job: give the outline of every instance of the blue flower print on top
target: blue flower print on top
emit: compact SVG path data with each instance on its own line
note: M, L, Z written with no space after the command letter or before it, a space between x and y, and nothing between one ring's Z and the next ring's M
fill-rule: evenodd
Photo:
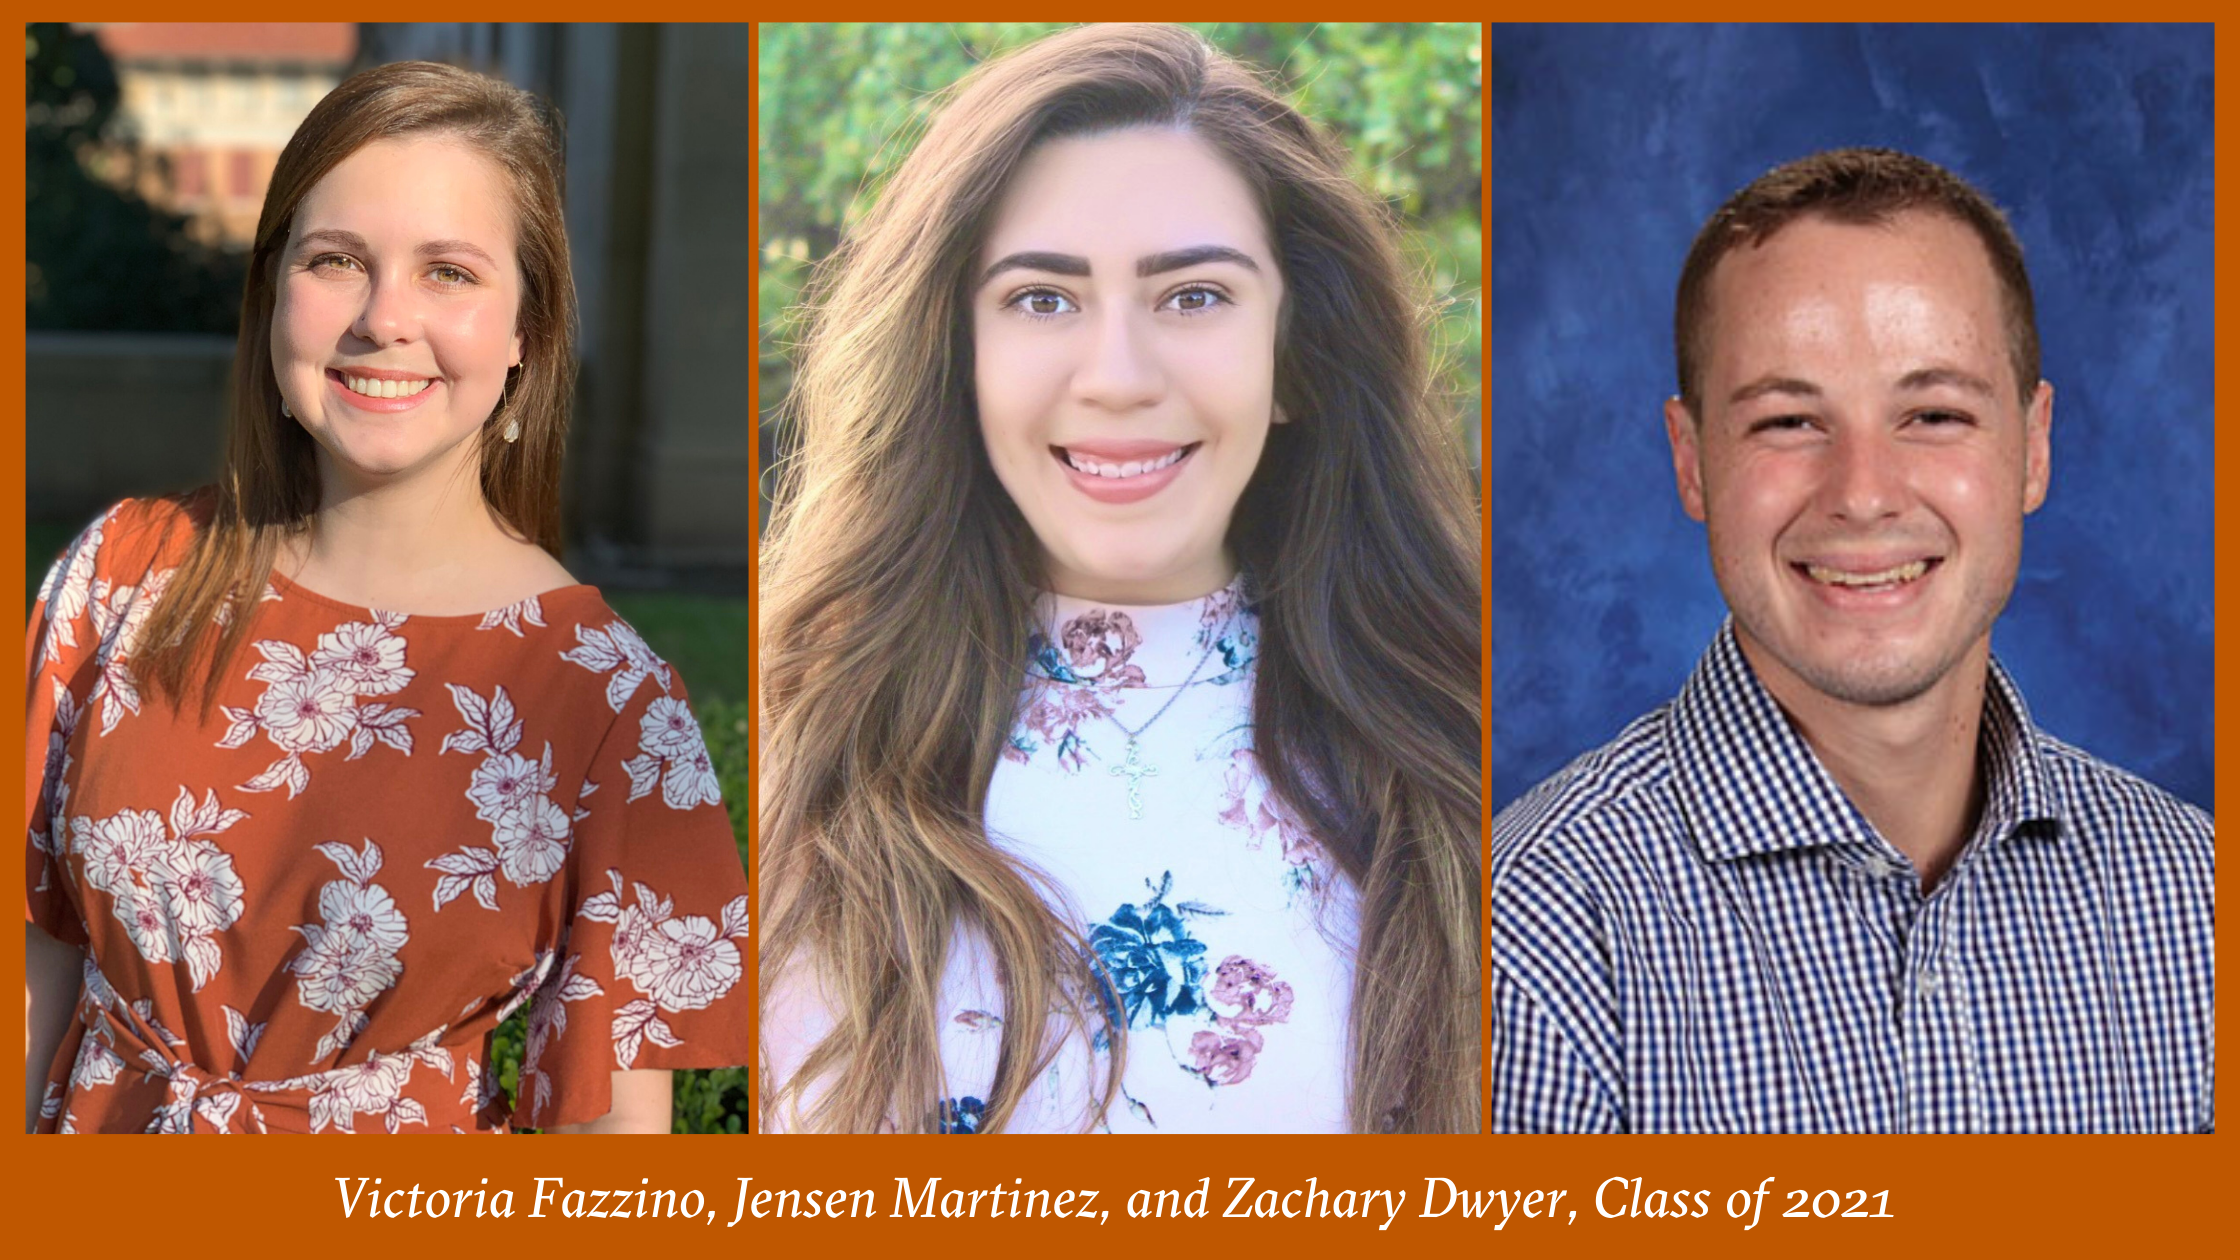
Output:
M944 1098L939 1103L937 1133L944 1134L975 1135L981 1133L985 1107L984 1100L968 1096L960 1098Z
M1204 1009L1205 945L1192 937L1187 919L1222 915L1226 912L1196 902L1166 903L1172 884L1172 872L1164 872L1156 887L1146 880L1154 895L1141 905L1122 904L1106 922L1092 927L1088 944L1102 967L1107 985L1107 1019L1127 1027L1163 1027L1171 1016L1191 1016Z

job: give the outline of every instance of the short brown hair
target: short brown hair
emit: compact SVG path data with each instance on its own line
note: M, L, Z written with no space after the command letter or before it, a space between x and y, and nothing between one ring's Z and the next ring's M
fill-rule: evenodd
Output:
M1696 236L1678 281L1674 324L1678 393L1690 413L1700 418L1702 329L1707 321L1709 279L1718 261L1741 245L1757 246L1788 225L1811 215L1850 225L1883 225L1901 212L1917 210L1946 215L1974 230L1984 246L2002 292L2010 355L2019 391L2027 401L2040 380L2040 353L2032 293L2020 243L2003 214L1983 193L1946 168L1912 155L1884 148L1846 148L1820 152L1773 168L1730 197L1707 221Z

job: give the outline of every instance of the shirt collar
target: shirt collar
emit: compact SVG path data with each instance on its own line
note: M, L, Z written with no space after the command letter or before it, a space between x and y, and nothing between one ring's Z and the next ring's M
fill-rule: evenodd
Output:
M1761 854L1829 845L1882 843L1869 822L1843 792L1758 679L1741 650L1729 618L1674 703L1666 738L1693 837L1706 860L1723 861ZM1979 747L1987 773L1981 838L2002 843L2027 824L2050 822L2056 834L2064 834L2037 733L2017 688L1995 659L1989 669Z

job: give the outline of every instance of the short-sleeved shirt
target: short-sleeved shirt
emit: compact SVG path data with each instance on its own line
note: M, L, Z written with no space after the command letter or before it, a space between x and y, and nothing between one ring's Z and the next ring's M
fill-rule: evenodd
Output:
M1718 638L1678 697L1535 789L1496 818L1493 839L1493 1128L1497 1131L1774 1132L2189 1132L2214 1127L2213 821L2204 813L2037 730L2005 670L1990 668L1978 752L1985 790L1980 824L1948 873L1924 893L1911 865L1850 802L1752 672L1729 626Z
M124 502L83 533L46 578L29 632L27 918L87 956L77 1013L50 1069L41 1128L62 1131L470 1131L587 1122L608 1112L612 1071L740 1064L750 1057L742 963L748 924L743 872L707 752L677 676L588 586L565 587L477 617L410 616L339 604L275 575L245 615L254 621L205 713L198 687L176 706L134 676L138 636L194 536L194 514L174 502ZM509 1111L489 1062L493 1029L523 1005L529 1011L518 1104Z

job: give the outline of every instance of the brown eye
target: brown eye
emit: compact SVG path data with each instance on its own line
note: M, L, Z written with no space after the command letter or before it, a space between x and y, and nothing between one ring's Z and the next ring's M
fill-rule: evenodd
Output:
M1225 294L1214 288L1203 286L1193 286L1178 290L1167 297L1164 304L1166 308L1185 315L1192 315L1207 312L1227 303L1228 299Z
M1029 289L1024 290L1008 299L1005 306L1031 318L1046 319L1070 313L1078 309L1066 295L1051 289Z

